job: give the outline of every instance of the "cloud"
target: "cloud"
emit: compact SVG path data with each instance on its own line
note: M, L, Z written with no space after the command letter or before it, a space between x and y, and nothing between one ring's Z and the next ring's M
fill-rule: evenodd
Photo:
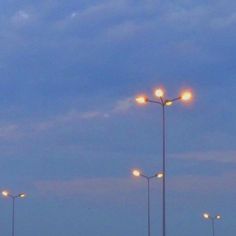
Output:
M217 17L213 19L212 20L210 26L211 24L212 28L218 29L227 28L231 26L234 26L236 22L236 13L232 13L232 14L222 17Z
M118 40L118 41L122 40L126 40L131 38L135 36L143 30L143 25L133 21L125 21L127 22L123 22L117 25L114 25L106 30L105 36L110 40Z
M29 21L30 16L28 12L27 14L27 12L23 10L19 10L19 12L18 10L12 18L13 23L20 24L26 22L28 19Z
M118 1L104 1L100 3L96 4L90 5L86 8L85 9L76 11L71 14L75 17L77 17L81 20L98 20L102 18L112 17L113 16L114 18L114 14L123 10L126 10L127 3L128 2L124 0L120 0Z
M53 117L47 120L33 123L31 124L31 128L36 131L45 131L61 125L64 125L70 123L76 123L81 121L82 120L104 119L110 118L111 117L116 114L128 112L127 111L133 108L133 104L134 106L133 99L129 98L125 98L120 100L115 103L111 109L106 109L98 111L98 110L85 111L81 112L76 110L72 110L59 115Z
M90 27L97 26L94 30L96 33L97 40L108 40L112 42L113 40L120 41L125 41L143 32L152 26L152 31L155 26L156 29L156 22L152 22L155 18L147 20L145 16L149 16L154 10L156 6L156 1L149 1L138 3L135 1L129 1L123 0L115 1L103 1L99 3L95 4L88 4L88 6L71 12L65 18L58 21L57 24L61 29L70 29L75 27L78 30L84 26ZM141 16L145 19L144 21L138 20L137 16Z
M11 140L19 137L20 133L19 130L19 126L15 124L9 124L7 125L1 125L0 128L0 139L9 140Z
M174 27L175 29L187 31L192 31L194 28L194 32L199 31L203 32L204 31L208 32L212 30L222 29L233 26L236 20L236 16L233 10L235 5L235 1L229 1L225 2L221 1L215 1L213 5L206 2L196 4L192 1L186 2L183 1L179 3L166 3L163 12L160 17L165 23L168 26Z
M169 187L172 191L181 192L203 193L209 194L216 193L230 193L235 192L236 186L235 180L236 176L236 173L232 172L230 172L222 175L214 176L189 175L177 176L176 176L170 180L169 181Z
M117 102L114 106L111 112L112 113L119 113L123 112L122 113L127 111L131 109L134 105L134 103L133 98L126 98L118 101Z
M78 14L77 12L72 12L70 16L72 19L76 17Z
M192 160L204 162L208 161L212 161L220 163L223 163L236 164L236 151L234 150L227 150L223 151L222 150L218 151L213 151L195 152L191 152L175 154L171 154L169 155L173 158L179 159L192 161L190 160Z
M134 192L142 191L145 185L141 184L142 180L138 179L135 180L131 178L95 177L89 178L79 178L65 181L61 180L55 181L39 181L34 184L36 189L41 195L45 197L49 195L61 197L82 197L99 200L100 199L111 199L116 201L117 199L134 194ZM232 189L236 189L236 184L234 180L236 178L236 174L231 172L223 175L215 176L186 175L177 176L173 177L168 177L168 191L178 193L203 193L210 196L214 193L232 193ZM153 185L152 188L155 189L160 187L160 185Z
M106 114L100 111L86 111L82 112L74 110L73 110L61 115L60 115L54 118L55 121L59 123L65 123L74 122L83 119L92 119L102 117L106 117Z
M196 26L202 23L205 19L209 17L210 10L206 5L192 6L191 7L187 6L181 6L174 4L172 4L167 7L167 11L164 13L163 18L166 22L171 23L177 24L182 23L189 23L186 25L178 25L181 27L191 27Z
M135 188L139 188L137 184L133 180L129 178L113 178L84 178L76 179L65 181L57 180L59 181L39 181L35 183L36 190L43 196L52 195L62 197L68 197L77 196L95 198L97 199L102 197L114 199L120 198L123 194L131 193Z
M76 123L81 121L82 120L89 120L97 118L107 118L109 115L106 113L98 111L89 111L81 112L74 110L70 111L65 113L66 114L58 115L53 117L48 119L48 120L36 122L31 124L32 129L36 131L45 131L53 128L59 126L64 125L70 123Z
M63 29L70 28L72 24L74 26L78 25L80 26L85 24L89 25L92 23L96 23L96 27L98 23L99 23L103 24L98 28L101 30L103 25L104 24L106 20L115 18L116 17L121 15L121 12L126 12L127 1L119 0L121 1L103 1L99 3L93 4L88 4L86 7L78 9L73 11L63 18L62 18L56 22L56 25Z
M123 114L129 111L133 106L133 102L131 98L125 98L113 103L113 104L110 108L98 110L79 111L74 109L67 111L62 112L56 115L52 115L51 117L39 119L36 120L32 118L30 122L27 118L27 120L16 121L15 123L5 124L0 125L0 139L7 140L20 139L33 136L47 132L49 132L56 128L67 127L70 123L70 127L76 124L82 124L87 125L86 121L87 122L93 122L96 120L101 120L111 118L118 114Z
M94 112L85 112L80 115L81 118L84 119L91 119L99 117L101 117L106 118L110 116L108 114L96 111L92 111Z

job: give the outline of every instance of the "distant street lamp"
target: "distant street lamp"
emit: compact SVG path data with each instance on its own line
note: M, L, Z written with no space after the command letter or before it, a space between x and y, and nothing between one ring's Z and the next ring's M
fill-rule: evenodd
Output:
M2 195L5 197L10 197L12 200L12 236L14 236L15 228L15 199L19 198L23 198L27 196L26 195L25 193L20 193L16 195L13 195L8 192L9 191L4 190L3 192L2 190Z
M147 205L148 210L147 214L148 230L148 236L152 235L151 234L150 223L150 180L154 178L163 178L163 173L161 172L154 174L156 175L148 176L145 175L139 170L136 169L132 171L133 176L138 177L142 177L146 179L147 181L148 198L146 199L148 200L147 203L148 207Z
M167 106L171 106L175 101L182 100L183 102L187 102L191 100L192 98L192 93L189 91L185 91L181 93L181 95L175 98L170 99L165 98L165 92L163 89L159 88L155 90L154 95L158 98L154 100L148 98L147 96L143 95L136 97L136 101L139 105L140 104L154 103L161 106L162 110L162 171L163 175L162 196L162 230L163 236L166 236L166 126L165 109Z
M211 216L210 214L206 213L203 214L204 219L209 220L211 220L212 230L212 235L215 236L215 220L220 220L221 219L221 215L217 214L219 215Z

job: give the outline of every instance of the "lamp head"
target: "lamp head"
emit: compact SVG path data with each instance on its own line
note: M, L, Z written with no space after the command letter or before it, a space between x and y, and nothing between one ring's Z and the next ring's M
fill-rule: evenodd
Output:
M171 106L173 103L174 102L170 100L166 100L165 103L166 106Z
M148 102L148 98L145 96L137 96L139 97L135 97L137 98L135 99L138 104L146 104Z
M3 192L2 190L2 194L4 197L8 197L9 196L9 192L5 190Z
M156 174L156 177L159 178L163 178L164 175L163 172L160 172Z
M27 197L26 196L26 194L25 193L21 193L17 196L21 198Z
M216 215L216 219L219 220L221 219L221 215Z
M156 97L161 98L164 96L164 90L160 88L156 89L154 93Z
M211 216L207 213L204 213L203 216L205 219L209 219L210 217Z
M192 93L189 91L184 91L181 95L180 97L181 99L182 100L186 102L186 101L190 101L192 98Z
M142 174L141 173L139 170L136 169L132 171L133 176L138 177Z

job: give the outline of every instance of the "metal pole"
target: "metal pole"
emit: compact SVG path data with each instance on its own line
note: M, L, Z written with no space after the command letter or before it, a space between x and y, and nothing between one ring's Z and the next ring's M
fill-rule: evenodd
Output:
M214 228L215 223L214 225L215 221L214 223L214 218L212 218L212 230L213 236L215 236L215 226Z
M152 235L151 234L150 225L150 178L147 178L148 188L148 236Z
M162 126L163 136L163 177L162 194L162 199L163 203L162 207L163 219L162 217L163 223L162 221L163 225L162 228L163 232L163 236L167 235L166 234L166 201L165 197L166 185L166 151L166 131L165 110L165 104L162 104L162 122L163 128Z
M14 236L14 232L15 222L15 198L13 195L12 200L12 205L13 203L12 208L12 236Z

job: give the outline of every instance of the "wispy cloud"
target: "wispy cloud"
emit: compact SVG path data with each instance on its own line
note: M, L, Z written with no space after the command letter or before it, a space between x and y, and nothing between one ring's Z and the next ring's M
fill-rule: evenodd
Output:
M189 175L177 176L176 176L169 181L169 187L172 191L183 192L202 193L206 193L210 194L215 193L231 193L233 189L236 189L236 184L234 180L236 178L236 174L231 172L222 175L214 176Z
M68 197L77 196L95 198L105 197L110 198L111 196L115 199L120 198L120 194L124 194L131 193L135 188L139 188L137 184L136 185L132 179L122 178L79 178L81 179L76 179L65 181L39 181L35 183L35 187L40 194L47 196L48 194L53 195L64 197Z
M223 16L219 17L217 17L213 19L212 20L210 26L211 24L212 28L218 29L227 28L231 26L235 25L236 21L236 13L232 13L232 14L224 16L223 18Z
M190 30L194 27L195 30L200 30L202 31L209 30L215 29L213 30L225 28L231 26L235 23L236 19L235 12L233 11L234 7L229 6L235 6L235 1L229 1L222 4L222 1L215 1L213 5L206 2L203 2L198 4L194 4L190 2L186 4L183 0L182 3L165 3L165 10L161 16L162 20L169 26L173 26L177 29L184 30Z
M63 127L70 125L70 127L76 124L80 123L87 122L104 119L108 119L118 114L124 114L130 110L133 106L133 101L129 98L125 98L113 103L113 104L110 108L98 110L93 110L81 111L73 109L68 111L61 112L60 114L50 116L46 119L39 119L35 120L35 119L25 121L23 120L13 123L8 123L0 125L0 139L11 140L19 138L23 138L27 137L41 133L47 132L56 128Z
M134 107L134 102L133 98L127 98L117 101L113 108L112 107L111 113L121 113L126 112L131 109L132 109L133 105Z
M204 20L205 19L209 17L209 10L210 10L206 5L200 6L202 5L194 6L187 6L174 4L170 4L163 16L163 19L167 22L178 25L180 27L188 27L199 26ZM188 22L188 24L186 25L182 25L178 23L185 23L183 22Z
M131 38L135 36L139 33L144 29L144 25L134 21L125 21L127 22L123 22L117 25L114 25L106 30L105 36L110 40L117 40L117 41L130 39Z
M1 125L0 128L0 139L9 140L11 140L19 137L20 135L20 133L19 126L15 124L8 124L6 125Z
M64 181L60 180L56 181L39 181L35 183L35 187L38 192L43 196L52 195L60 197L69 197L78 196L92 198L107 198L115 200L123 194L128 195L132 195L136 191L142 191L145 185L140 184L140 180L129 178L93 177L95 178L81 178ZM185 175L172 177L168 178L168 187L169 191L179 193L177 192L186 193L203 193L210 196L213 193L219 193L232 192L232 189L236 189L236 185L234 180L236 176L236 173L225 173L227 174L216 176ZM153 185L153 189L158 188L159 185ZM222 185L224 187L222 190Z
M59 115L49 118L49 119L37 122L33 122L31 125L33 130L38 131L44 131L63 125L74 123L81 122L81 120L88 120L102 118L107 118L109 115L103 112L97 111L88 111L82 112L74 110Z
M229 163L236 164L236 150L221 150L219 151L212 151L192 152L175 154L171 154L172 158L187 160L192 160L204 162L207 161L212 161L220 163Z
M23 10L20 10L16 12L12 17L12 22L15 24L21 24L27 22L30 18L30 14L27 12Z
M70 123L74 123L81 122L81 120L86 120L103 119L112 118L113 115L122 114L129 111L133 106L134 104L133 99L129 98L125 98L118 101L114 103L114 104L110 109L98 110L84 111L80 111L74 110L66 112L63 114L58 115L47 120L38 122L32 123L32 128L36 131L44 131L52 128L56 126L63 125Z
M77 12L77 16L80 18L86 19L88 20L101 18L111 16L113 15L115 11L117 12L118 10L125 9L126 3L126 1L103 1L102 3L94 4L96 5L91 5L85 9Z

